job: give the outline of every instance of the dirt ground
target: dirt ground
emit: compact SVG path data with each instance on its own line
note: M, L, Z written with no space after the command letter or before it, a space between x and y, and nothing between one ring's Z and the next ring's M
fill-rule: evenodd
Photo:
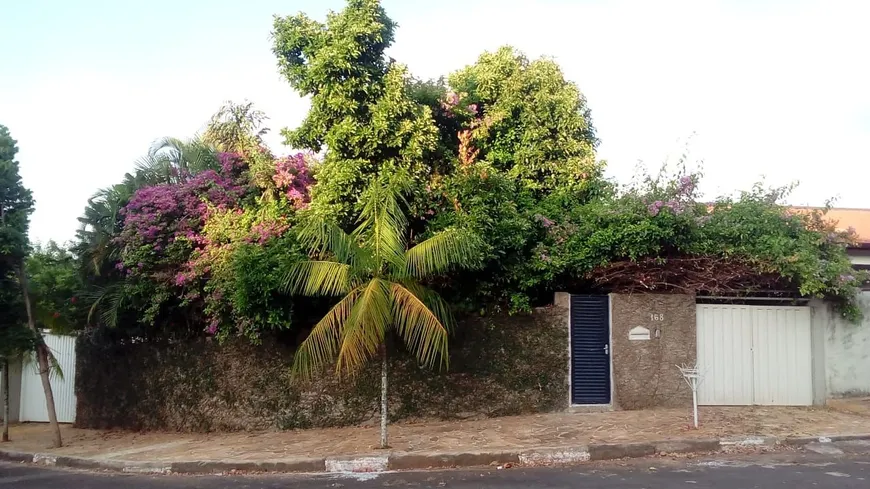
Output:
M835 399L828 400L827 404L829 408L840 411L850 413L868 416L870 416L870 397L865 397L861 398Z

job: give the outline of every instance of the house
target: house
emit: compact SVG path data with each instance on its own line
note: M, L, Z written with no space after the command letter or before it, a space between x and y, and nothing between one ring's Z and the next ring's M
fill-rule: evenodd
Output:
M826 210L822 208L812 207L792 207L791 209L797 212L817 211L823 211L825 219L833 223L838 231L846 231L851 229L856 235L858 241L848 247L847 251L855 268L859 270L870 270L870 209L850 208L831 208Z
M847 322L822 300L761 297L722 298L672 294L613 294L596 296L557 294L556 303L566 310L569 332L569 404L576 408L630 409L675 406L691 404L691 393L676 366L697 364L702 377L698 395L700 405L821 405L827 398L870 394L870 299L870 290L865 289L860 300L865 316L861 324ZM870 209L830 209L825 216L842 229L854 228L860 241L847 249L856 269L870 270Z
M855 268L861 270L870 270L870 209L839 208L829 209L825 217L836 223L837 229L844 230L851 228L856 232L858 241L847 249L851 260Z

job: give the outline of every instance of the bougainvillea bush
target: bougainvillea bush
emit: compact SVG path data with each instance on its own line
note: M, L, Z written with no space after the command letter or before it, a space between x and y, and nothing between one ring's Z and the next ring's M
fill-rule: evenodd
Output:
M122 251L114 268L123 276L125 301L141 313L139 322L148 330L186 334L198 331L223 337L235 331L256 340L260 330L286 328L292 323L290 302L284 300L266 314L249 304L260 302L271 304L267 298L277 292L277 278L270 282L268 277L272 270L281 270L288 260L300 259L291 231L296 212L307 207L313 178L308 166L310 158L300 154L276 159L267 152L258 152L258 161L268 157L271 185L264 189L250 182L249 166L245 154L219 153L220 170L207 170L194 175L182 175L178 182L146 186L137 190L120 212L124 222L116 241ZM260 253L267 263L262 266L250 263L250 246L262 251L273 249L273 253ZM245 280L245 274L254 270L262 272L261 280Z
M862 315L855 302L864 276L853 270L844 247L855 239L854 230L837 231L833 223L825 219L823 210L796 212L781 203L790 189L756 187L735 197L723 197L710 202L700 201L696 189L701 175L681 173L669 178L647 179L639 185L621 190L613 188L609 194L580 205L566 205L563 198L544 199L533 217L539 232L539 239L518 273L516 304L520 304L537 290L569 289L579 287L608 290L623 290L740 296L756 294L792 297L804 296L828 299L836 304L845 317L855 320Z

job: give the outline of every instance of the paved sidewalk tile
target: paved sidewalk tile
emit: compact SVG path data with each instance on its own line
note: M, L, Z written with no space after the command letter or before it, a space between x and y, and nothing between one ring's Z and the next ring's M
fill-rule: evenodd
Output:
M645 453L651 450L647 443L681 439L707 440L749 435L793 437L863 433L870 431L870 420L867 416L837 409L818 408L746 407L723 408L701 407L701 430L690 429L690 409L671 409L593 413L558 413L463 421L432 421L394 424L390 428L390 442L394 451L407 454L447 452L459 454L513 452L542 448L553 449L553 456L573 456L571 450L593 444L637 444L637 450ZM65 426L63 432L66 447L56 450L50 450L51 454L72 457L94 457L107 460L169 462L224 460L255 463L297 458L346 456L353 455L379 456L384 453L376 449L379 436L377 426L247 433L180 434L176 433L138 433L119 431L83 430ZM12 442L1 445L2 450L22 452L46 452L51 440L48 426L41 424L22 424L11 427ZM605 455L600 447L592 458Z

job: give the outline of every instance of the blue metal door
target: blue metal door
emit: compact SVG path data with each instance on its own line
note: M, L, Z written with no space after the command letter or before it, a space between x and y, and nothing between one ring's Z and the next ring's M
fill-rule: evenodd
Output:
M580 405L611 404L610 350L609 339L610 335L609 296L572 295L570 308L572 403Z

